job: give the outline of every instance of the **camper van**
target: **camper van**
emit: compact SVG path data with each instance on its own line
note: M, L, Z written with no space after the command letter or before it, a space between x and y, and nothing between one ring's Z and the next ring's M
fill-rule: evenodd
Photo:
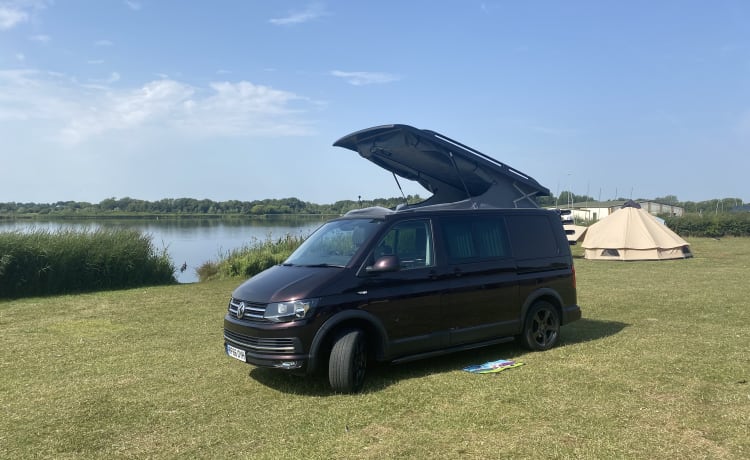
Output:
M250 278L232 293L224 320L224 347L228 356L253 365L308 375L322 369L335 392L357 392L363 388L368 363L373 361L397 363L516 340L531 350L547 350L558 342L562 326L582 317L576 296L575 273L569 245L558 213L537 208L533 196L550 192L528 176L440 134L403 125L389 125L362 130L340 139L334 145L348 148L400 177L420 182L433 195L424 202L391 209L377 207L355 210L324 224L314 232L285 261Z

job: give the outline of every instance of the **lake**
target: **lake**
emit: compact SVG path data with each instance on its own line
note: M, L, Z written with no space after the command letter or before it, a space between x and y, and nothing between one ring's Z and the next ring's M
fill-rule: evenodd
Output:
M212 260L216 261L231 250L269 238L280 238L287 234L307 236L327 219L320 217L287 217L260 219L174 219L170 218L154 219L106 219L31 221L21 220L0 220L0 232L19 230L43 229L51 231L66 229L129 228L136 229L150 235L156 250L166 249L177 269L175 276L180 283L197 282L198 278L195 270L205 262ZM187 269L181 273L179 269L183 263L187 264Z

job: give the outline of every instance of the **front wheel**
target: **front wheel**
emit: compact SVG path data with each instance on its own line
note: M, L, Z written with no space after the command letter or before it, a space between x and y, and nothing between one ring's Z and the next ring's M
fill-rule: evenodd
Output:
M538 301L533 304L529 310L524 323L524 328L521 338L524 345L529 349L535 351L543 351L551 348L557 343L560 333L560 316L555 306L546 301Z
M363 385L367 363L367 351L364 331L356 329L344 332L335 342L330 353L329 366L329 381L333 390L340 393L354 393L360 391Z

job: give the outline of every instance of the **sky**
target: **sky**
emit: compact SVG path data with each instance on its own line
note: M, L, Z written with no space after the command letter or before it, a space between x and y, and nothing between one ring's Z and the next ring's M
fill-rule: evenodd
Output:
M0 202L101 201L111 197L150 200L185 197L220 201L294 197L315 203L400 196L392 175L349 150L331 146L337 139L357 130L384 124L400 123L436 131L480 151L536 179L555 195L565 190L603 200L619 197L651 199L673 195L683 202L732 197L750 203L750 2L679 0L614 2L573 0L562 1L382 0L375 2L262 0L0 0ZM402 179L403 193L430 196L419 184Z

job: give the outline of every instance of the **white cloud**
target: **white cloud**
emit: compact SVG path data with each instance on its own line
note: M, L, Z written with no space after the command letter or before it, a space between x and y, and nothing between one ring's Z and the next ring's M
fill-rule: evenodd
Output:
M72 115L75 104L57 95L65 92L60 90L62 77L46 73L25 69L23 70L0 70L0 121L52 120L56 119L62 120Z
M29 14L17 7L0 5L0 30L7 30L12 28L19 24L28 20Z
M0 121L23 121L29 127L39 126L52 127L53 131L48 131L48 137L67 146L74 146L95 138L113 135L118 132L156 132L164 136L233 137L277 135L301 135L310 133L309 124L301 118L305 111L292 105L312 103L293 93L245 81L212 83L207 88L199 88L171 79L161 79L149 82L136 89L120 90L109 86L121 78L115 71L108 78L93 85L79 85L69 77L30 70L0 71Z
M17 53L15 56L17 60L21 62L25 61L25 55L22 53Z
M109 46L113 46L114 43L109 40L103 40L105 39L101 40L97 40L94 44L95 46L104 47Z
M281 26L294 25L309 22L317 19L328 14L322 4L314 3L308 6L305 10L301 11L292 12L283 17L270 19L269 22L272 24Z
M373 84L382 84L400 80L399 76L391 74L376 72L348 72L335 70L330 72L331 75L345 80L350 84L357 86L361 86Z
M184 100L192 95L194 91L191 87L174 81L166 80L152 81L141 88L120 93L108 92L103 95L96 95L88 101L88 106L77 107L75 115L69 123L59 131L59 138L64 144L73 145L83 142L92 137L108 132L135 128L150 124L158 124L169 118L170 112Z
M140 11L142 7L141 3L133 1L127 0L123 3L125 3L127 7L134 11Z
M35 41L41 43L47 43L51 40L51 36L45 35L39 34L41 35L34 35L29 37L30 40Z
M480 3L479 7L482 12L487 13L500 9L502 7L498 4L496 4L483 2L481 3Z
M189 114L183 122L190 132L202 131L204 135L236 136L249 135L273 135L284 134L297 135L309 133L307 124L295 119L302 111L292 108L292 104L298 101L309 102L293 93L245 81L235 83L227 82L218 82L210 84L212 94L201 100L191 100L185 107Z

